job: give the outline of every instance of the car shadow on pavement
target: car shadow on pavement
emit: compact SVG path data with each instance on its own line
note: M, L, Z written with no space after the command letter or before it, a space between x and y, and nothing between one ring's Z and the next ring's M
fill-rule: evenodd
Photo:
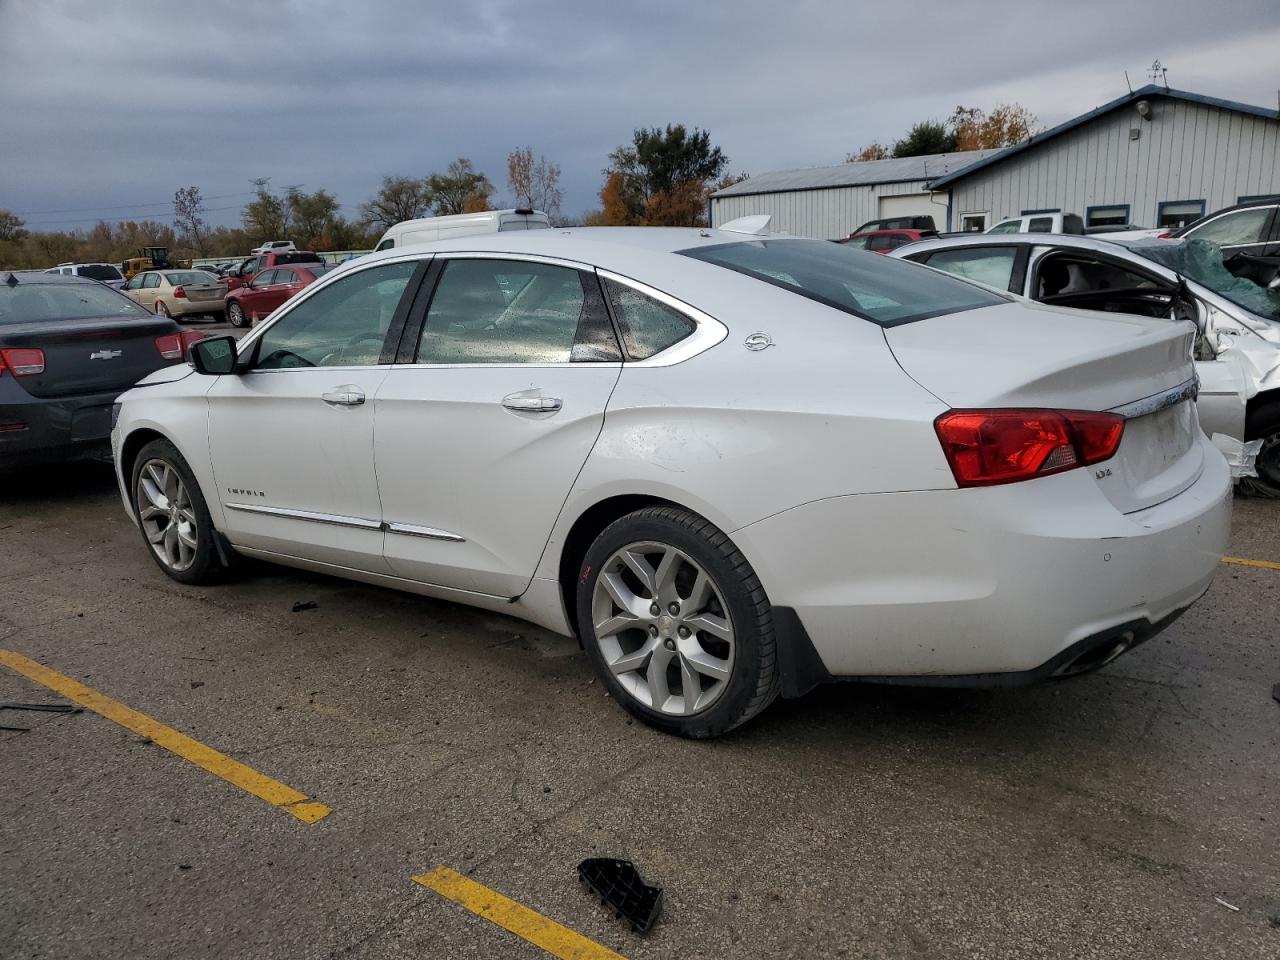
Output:
M107 460L85 460L4 470L0 468L0 501L11 503L69 499L98 495L115 490L116 484L113 465Z

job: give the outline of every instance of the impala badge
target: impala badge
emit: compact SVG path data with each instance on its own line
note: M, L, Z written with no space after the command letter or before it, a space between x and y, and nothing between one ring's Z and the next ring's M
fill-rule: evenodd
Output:
M748 350L755 351L761 351L773 345L773 342L770 336L762 332L758 332L747 337L744 341L744 345Z
M122 356L122 350L103 349L90 354L89 359L94 360L109 360Z

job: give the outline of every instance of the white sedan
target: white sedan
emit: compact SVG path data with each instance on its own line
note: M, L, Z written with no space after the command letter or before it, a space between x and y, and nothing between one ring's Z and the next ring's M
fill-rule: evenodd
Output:
M1206 591L1226 542L1230 515L1230 471L1197 426L1191 324L1042 308L935 271L829 243L764 235L750 222L725 229L578 229L475 236L368 255L327 275L243 338L200 341L186 366L159 372L122 397L112 439L123 501L160 569L181 583L207 582L244 555L497 610L579 638L608 691L632 714L660 729L692 737L716 736L746 721L778 696L798 696L828 678L959 684L1015 684L1095 669L1152 635Z

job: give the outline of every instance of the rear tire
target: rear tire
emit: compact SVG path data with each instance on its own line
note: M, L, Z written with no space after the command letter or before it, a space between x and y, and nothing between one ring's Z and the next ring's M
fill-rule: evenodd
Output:
M649 507L628 514L606 528L587 551L578 578L576 603L579 631L595 671L613 698L635 717L664 732L697 739L719 736L748 721L777 698L780 681L770 603L759 580L744 556L721 530L701 517L677 507Z
M155 311L156 315L167 318L171 317L169 310L165 304L161 301L157 300L155 306Z
M1251 495L1275 499L1280 498L1280 399L1257 408L1250 413L1247 419L1245 435L1247 441L1262 439L1263 444L1254 463L1259 476L1242 478L1240 482L1241 491Z
M247 325L247 319L242 307L237 301L232 301L227 304L226 310L227 320L233 327L242 328Z
M215 542L216 533L204 498L194 475L186 461L169 440L157 439L146 444L139 453L131 469L131 505L147 551L162 570L173 579L184 584L207 584L219 581L226 571Z

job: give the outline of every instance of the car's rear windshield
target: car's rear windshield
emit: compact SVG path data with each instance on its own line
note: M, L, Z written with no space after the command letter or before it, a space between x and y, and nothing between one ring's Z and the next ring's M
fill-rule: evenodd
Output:
M147 312L132 301L108 287L92 283L43 284L39 283L19 283L13 286L0 285L0 324L115 317L150 316Z
M116 267L106 264L85 264L78 267L77 275L100 281L122 280L122 275Z
M964 281L920 268L910 263L824 241L793 239L773 239L716 245L679 251L686 256L712 263L755 278L883 326L892 326L940 315L1005 303L1010 299Z
M170 272L165 274L172 285L205 285L217 283L217 279L215 275L202 271L188 271L184 272Z

